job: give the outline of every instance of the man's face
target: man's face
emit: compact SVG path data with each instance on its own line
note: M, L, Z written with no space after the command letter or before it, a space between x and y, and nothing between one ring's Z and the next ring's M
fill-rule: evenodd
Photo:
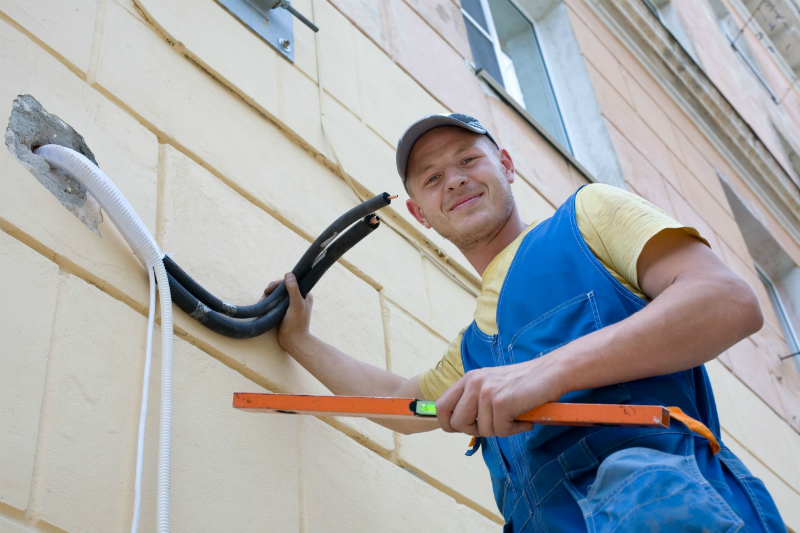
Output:
M433 129L418 139L410 153L406 178L407 189L411 198L407 202L407 207L414 217L427 228L432 228L463 250L469 250L497 233L512 213L514 206L510 185L514 180L514 166L506 150L499 150L487 136L474 133L458 127L443 126Z

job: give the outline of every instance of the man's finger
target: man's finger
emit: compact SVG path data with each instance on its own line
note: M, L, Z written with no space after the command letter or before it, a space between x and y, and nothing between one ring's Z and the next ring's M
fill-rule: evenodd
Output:
M282 280L275 280L271 282L270 282L264 292L266 296L271 293L280 285L281 281Z
M267 297L268 296L280 285L281 281L282 280L277 280L270 282L267 287L263 292L262 297L258 300L260 301Z
M443 430L447 432L456 432L450 422L453 410L463 392L463 385L460 379L442 395L436 403L436 407L437 417Z
M482 436L480 431L478 428L477 420L469 425L463 428L461 432L475 437L479 437Z
M302 304L303 299L299 289L299 286L296 279L294 275L290 272L285 275L285 281L286 287L290 297L290 305L292 306Z
M474 387L467 387L464 391L453 411L450 421L453 428L461 432L477 436L478 428L476 421L478 417L478 397Z
M491 397L487 394L481 394L478 401L477 424L480 436L492 436L496 435L495 422L493 407L491 401Z
M516 421L512 421L508 434L502 434L498 433L498 436L507 436L529 431L530 431L534 428L534 424L532 422L522 421Z

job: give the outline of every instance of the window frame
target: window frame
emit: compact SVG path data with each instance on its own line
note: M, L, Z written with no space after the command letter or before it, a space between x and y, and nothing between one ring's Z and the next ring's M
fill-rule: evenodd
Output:
M763 269L754 261L754 265L761 281L765 287L776 315L779 320L783 335L791 353L800 351L800 340L797 335L778 291L775 283Z
M758 40L760 44L773 58L780 69L787 79L792 81L790 87L795 93L800 94L800 89L796 83L800 75L791 66L782 53L778 51L778 46L772 40L768 33L753 14L742 0L729 0L731 6L743 20L748 20L747 26L749 30Z
M567 150L558 140L554 138L546 128L542 125L506 91L500 83L496 80L484 69L477 69L476 76L485 82L498 96L502 101L511 107L530 125L577 170L591 183L597 183L600 181L576 159L574 155Z
M480 32L478 21L483 18L483 10L476 10L480 0L462 0L462 5L470 8L470 13L463 17L469 36L475 62L468 61L485 92L493 100L499 100L524 121L547 143L565 158L569 168L590 183L600 182L627 189L617 153L597 99L597 94L590 76L586 60L575 34L571 17L565 0L512 0L515 7L522 12L528 21L534 21L537 42L543 59L548 68L549 81L558 97L559 111L570 145L569 150L557 139L507 92L495 74L496 57L490 43L478 42L477 56L472 44L475 39L487 39L486 32ZM471 11L477 11L475 17L470 16ZM490 61L489 65L481 64Z
M778 103L777 97L763 76L758 66L753 63L748 56L737 43L738 39L743 36L743 30L740 30L738 34L735 38L731 38L727 28L723 23L723 19L718 19L718 23L722 28L724 34L732 47L742 59L759 81L761 84L767 91L774 102ZM728 17L732 17L732 15L728 13ZM744 43L744 46L748 46L747 43Z
M540 131L545 131L549 140L554 140L559 150L573 156L574 152L558 98L548 69L537 33L535 22L515 0L496 0L506 2L530 25L533 38L541 60L543 74L551 96L560 132L550 132L541 123L534 119L526 107L522 104L507 90L508 80L504 79L496 80L485 68L478 66L476 74L485 80L487 77L495 82L489 84L498 93L498 85L502 91L501 98L519 112L524 110L523 117ZM494 56L501 78L504 77L500 56L505 54L502 49L494 20L488 0L475 0L480 6L485 21L489 31L482 27L468 11L462 5L460 10L467 23L480 33L491 42ZM510 103L507 99L511 99L514 103ZM563 142L558 138L563 136Z
M729 44L768 93L775 104L779 104L778 98L763 76L756 64L748 58L748 54L752 53L746 41L739 45L737 43L738 39L743 36L747 23L738 30L738 34L732 37L725 22L727 18L735 23L736 21L731 12L724 4L721 0L707 0L717 21L717 23Z

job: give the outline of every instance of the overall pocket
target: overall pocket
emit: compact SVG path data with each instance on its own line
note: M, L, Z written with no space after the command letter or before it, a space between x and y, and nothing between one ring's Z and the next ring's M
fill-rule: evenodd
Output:
M522 328L512 338L508 347L509 356L512 363L518 363L537 358L591 332L598 330L602 327L593 291L572 298L548 311Z
M601 463L594 481L584 496L568 479L563 481L582 510L588 531L592 533L639 533L643 532L718 533L734 533L743 529L744 523L709 483L702 477L693 454L675 455L647 448L627 448L613 453Z

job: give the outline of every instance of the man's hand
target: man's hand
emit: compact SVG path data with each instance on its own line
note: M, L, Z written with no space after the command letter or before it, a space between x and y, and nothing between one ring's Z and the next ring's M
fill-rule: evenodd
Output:
M448 432L461 432L477 436L506 436L530 430L534 427L531 422L515 421L517 416L544 403L558 400L561 394L557 387L558 380L553 371L555 367L550 364L551 359L546 356L528 362L505 366L472 370L447 390L437 402L437 416L443 429Z
M285 316L279 326L277 340L282 349L289 351L292 343L302 336L310 333L310 321L313 303L313 295L309 293L305 299L301 295L297 281L294 275L290 272L285 275L284 280L290 299L290 304ZM268 296L280 285L280 281L276 280L270 283L265 290L262 299Z

